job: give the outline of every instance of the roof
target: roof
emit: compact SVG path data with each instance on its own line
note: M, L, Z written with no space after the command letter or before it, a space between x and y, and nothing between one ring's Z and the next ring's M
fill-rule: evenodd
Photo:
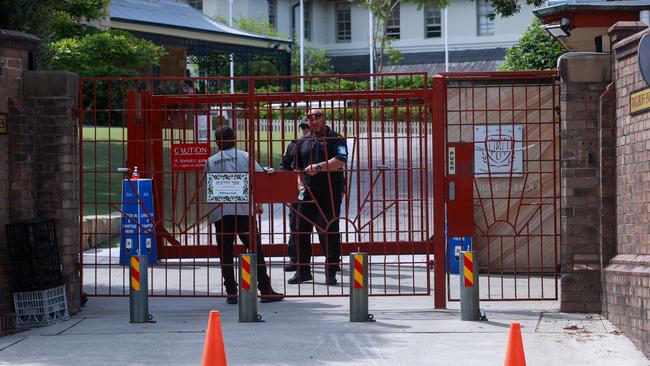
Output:
M109 14L112 21L118 21L169 27L191 31L212 33L239 38L244 38L281 43L291 44L291 41L277 38L262 36L242 31L220 23L211 18L184 2L178 2L171 0L112 0L109 9Z
M457 71L494 71L502 63L505 56L506 48L484 48L486 49L449 50L449 62L450 70ZM430 52L404 53L404 58L399 65L383 65L383 71L388 72L428 72L433 75L439 72L445 71L445 56L444 51L432 51ZM338 73L369 73L368 54L365 55L339 56L331 56L331 64Z
M650 3L647 1L613 1L591 0L575 0L571 1L547 1L548 6L533 10L533 13L539 18L559 13L570 12L574 12L621 11L634 11L650 9Z

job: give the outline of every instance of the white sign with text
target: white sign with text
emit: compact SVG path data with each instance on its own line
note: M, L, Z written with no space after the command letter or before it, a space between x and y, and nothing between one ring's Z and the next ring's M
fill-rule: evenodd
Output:
M249 201L249 173L207 173L207 201L211 203L245 203Z

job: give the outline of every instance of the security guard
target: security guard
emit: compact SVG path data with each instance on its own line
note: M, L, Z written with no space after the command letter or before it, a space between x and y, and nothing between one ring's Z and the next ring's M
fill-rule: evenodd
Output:
M343 169L346 165L348 156L347 146L345 138L327 126L325 112L320 108L312 108L307 115L311 131L298 141L296 158L294 164L295 169L302 171L298 184L302 187L298 215L299 249L298 254L299 258L298 269L288 283L295 284L313 280L309 264L311 260L311 247L309 238L315 224L318 233L319 241L327 259L326 270L326 285L337 285L336 273L339 271L341 244L339 229L339 218L345 182Z
M297 256L297 238L295 233L297 232L297 225L296 212L300 206L296 203L291 203L291 208L289 211L289 224L290 234L288 242L288 253L290 260L289 264L285 265L284 270L286 272L297 271L298 254ZM281 165L283 170L288 171L294 171L293 164L295 159L297 140L292 140L287 146L285 152L282 157L282 161ZM310 128L307 117L304 117L298 126L302 132L301 137L310 131Z

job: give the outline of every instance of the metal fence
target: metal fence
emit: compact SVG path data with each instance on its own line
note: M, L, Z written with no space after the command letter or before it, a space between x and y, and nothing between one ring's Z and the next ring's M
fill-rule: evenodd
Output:
M236 131L238 148L246 151L268 171L256 174L252 165L248 169L250 190L248 200L250 227L257 226L273 288L292 296L348 296L347 253L358 250L369 252L369 273L370 295L430 295L431 256L435 241L441 250L442 191L435 189L434 181L440 181L442 172L434 174L434 167L442 168L442 157L435 147L443 144L442 126L434 127L432 120L432 91L425 74L375 75L373 85L361 80L369 75L318 76L304 78L305 91L298 91L299 78L235 78L232 91L229 78L153 78L129 79L81 78L80 83L80 114L82 286L87 294L97 296L124 296L128 294L128 268L118 263L123 227L116 218L124 216L123 181L130 177L119 168L133 169L137 165L141 178L153 180L153 209L145 214L152 218L159 262L149 268L149 290L152 296L226 296L222 281L221 247L217 245L210 214L219 204L207 202L207 179L201 161L203 154L215 154L218 150L214 136L215 129L226 124ZM291 273L284 272L290 233L288 216L297 202L297 172L279 172L282 154L291 141L300 138L298 124L311 106L321 108L325 113L329 126L345 138L348 154L345 171L345 190L339 218L343 264L337 286L326 286L323 280L326 265L316 232L310 233L314 255L311 261L315 281L298 285L286 284ZM178 94L164 94L160 85L177 85ZM263 205L263 213L255 213L254 202ZM234 253L243 253L247 249L239 243Z

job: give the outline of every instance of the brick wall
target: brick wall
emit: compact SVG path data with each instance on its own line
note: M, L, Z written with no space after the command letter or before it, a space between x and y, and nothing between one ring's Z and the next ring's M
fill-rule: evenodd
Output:
M70 312L77 312L80 307L79 284L79 234L80 230L79 211L79 166L78 123L76 112L78 93L78 78L76 74L65 72L29 71L24 74L23 83L23 99L26 124L31 126L33 143L31 154L31 186L35 217L55 219L60 256L63 266L63 277L67 286Z
M15 124L14 116L9 114L9 101L20 100L22 75L29 67L30 53L37 50L39 41L36 37L24 33L0 29L0 114L7 115L9 124ZM13 307L12 303L10 277L6 238L5 233L5 225L11 221L11 206L10 197L14 180L11 172L13 168L10 161L10 134L0 134L0 332L12 324L11 315ZM15 132L8 128L9 133Z
M51 218L55 220L64 279L67 285L69 310L73 313L78 311L80 306L79 285L79 243L78 124L75 111L78 94L78 80L76 75L65 72L51 72L29 71L31 55L38 47L38 39L24 33L0 30L0 112L8 115L7 135L0 135L0 332L6 329L13 309L5 227L8 223L30 218Z
M617 43L613 47L614 52L613 69L616 80L616 130L617 208L616 234L617 242L616 254L604 271L604 285L607 317L615 324L621 328L646 355L650 355L650 165L650 110L634 116L630 114L630 94L639 89L648 88L641 76L636 52L640 38L646 34L650 34L650 30L638 31L638 23L633 22L629 24L619 23L610 29L610 34ZM636 34L624 38L615 33L630 34L629 29L635 29Z
M605 145L600 129L602 122L599 118L601 105L601 96L610 82L609 77L610 58L606 55L567 54L560 59L561 89L561 234L560 248L561 270L561 310L572 312L600 312L602 307L601 298L601 246L606 245L613 247L613 235L601 233L601 219L609 214L609 220L613 221L613 201L615 190L601 191L601 180L603 176L603 165L613 169L613 159L603 156L601 147ZM609 125L614 122L610 118Z

